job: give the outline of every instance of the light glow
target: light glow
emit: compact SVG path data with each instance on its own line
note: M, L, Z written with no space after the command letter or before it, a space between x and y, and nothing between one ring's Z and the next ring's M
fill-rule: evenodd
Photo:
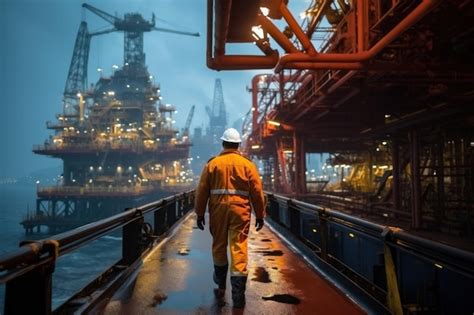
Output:
M252 30L252 35L256 40L260 40L264 38L264 32L261 26L259 25L257 26L253 26L251 30Z

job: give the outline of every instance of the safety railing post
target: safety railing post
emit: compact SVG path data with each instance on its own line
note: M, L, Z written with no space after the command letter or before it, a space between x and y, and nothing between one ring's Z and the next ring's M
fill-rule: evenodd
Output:
M188 211L186 209L187 205L187 198L186 193L183 193L178 202L177 209L177 217L180 218Z
M157 236L163 234L166 230L167 229L166 224L166 201L163 201L162 206L157 210L155 210L154 215L154 234Z
M177 213L176 215L177 209L178 200L176 197L173 202L169 203L166 208L166 217L168 229L170 227L176 222L177 218Z
M54 263L40 265L23 275L16 278L6 283L5 300L4 311L6 315L11 314L51 314L52 284L52 274L54 270Z
M289 219L290 230L295 236L299 237L301 234L300 212L294 204L289 199L288 203Z
M142 227L144 222L144 218L141 214L137 214L139 217L135 220L123 226L122 231L123 231L122 242L122 262L127 265L131 264L140 257L143 251L142 236Z
M194 204L195 192L191 192L191 193L185 195L187 196L186 201L186 213L194 208Z
M277 201L275 200L273 196L271 196L268 205L269 203L269 212L270 216L275 222L279 222L280 221L279 218L280 218L279 213L279 205Z
M326 261L327 260L328 248L328 242L329 232L327 219L327 215L321 212L317 215L319 216L320 232L320 240L321 258Z

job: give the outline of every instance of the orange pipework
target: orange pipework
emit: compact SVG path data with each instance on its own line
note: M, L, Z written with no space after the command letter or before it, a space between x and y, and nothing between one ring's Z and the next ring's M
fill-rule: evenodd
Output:
M271 20L266 17L260 14L257 18L258 23L260 23L263 29L268 32L277 43L288 53L295 53L299 52L298 50L288 38L288 37L281 32L271 21Z
M227 23L223 22L217 23L221 29L216 29L216 41L215 57L212 53L212 41L213 5L213 0L208 0L207 11L207 47L206 56L208 68L216 70L234 70L257 69L271 69L275 67L279 59L279 53L275 50L264 56L234 55L225 55L225 43L228 27L228 22L230 11L229 7L224 7L226 17L222 17L223 21L227 21Z
M380 51L386 47L427 14L441 1L439 0L423 0L419 5L388 33L371 48L362 52L352 53L321 53L316 55L312 55L301 53L293 53L282 56L274 72L280 72L282 69L287 68L291 65L301 66L300 62L307 63L351 63L364 62L369 60L376 56Z
M355 70L362 69L364 64L357 62L348 63L338 62L339 63L333 62L318 63L310 62L290 62L286 64L285 68L292 69L302 69L300 70L306 69L310 70L327 69L334 69Z
M303 46L304 50L309 54L311 55L315 55L317 54L316 50L310 40L306 35L296 20L288 9L283 0L280 5L280 10L289 27L291 28L296 36Z

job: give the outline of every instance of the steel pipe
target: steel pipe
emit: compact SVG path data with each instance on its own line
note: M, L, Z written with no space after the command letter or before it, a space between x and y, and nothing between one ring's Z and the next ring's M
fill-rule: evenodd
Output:
M280 72L283 68L288 68L288 64L303 62L310 63L318 63L327 62L331 63L336 62L348 63L355 62L364 62L369 60L376 56L380 51L386 47L412 26L416 23L432 10L442 0L424 0L411 12L388 33L373 46L368 50L355 53L321 53L316 55L312 55L301 53L288 54L281 57L275 69L275 72Z
M308 54L312 55L316 55L318 53L317 52L310 40L306 35L296 20L288 9L288 8L284 1L281 1L280 8L280 10L289 27L291 28L298 39L301 43L304 49Z
M260 23L264 30L266 30L279 45L288 53L295 53L299 52L299 51L288 38L285 34L284 34L273 24L271 20L266 17L260 14L257 18L258 23Z
M223 32L227 33L227 28L216 33L216 41L215 57L212 53L212 39L213 31L212 33L213 13L213 0L208 0L207 5L207 30L206 59L208 68L215 70L234 70L257 69L273 69L279 60L279 53L275 50L271 51L268 55L264 56L234 55L224 55L225 51L225 46L226 34L223 38ZM228 27L228 25L220 25L223 23L219 23L219 27ZM230 15L230 11L226 10L226 15Z

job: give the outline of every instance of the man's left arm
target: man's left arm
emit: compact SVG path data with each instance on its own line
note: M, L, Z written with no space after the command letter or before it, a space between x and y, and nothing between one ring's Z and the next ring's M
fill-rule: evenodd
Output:
M249 191L252 203L255 213L257 219L263 219L266 214L266 203L260 178L257 168L252 164L249 170Z

